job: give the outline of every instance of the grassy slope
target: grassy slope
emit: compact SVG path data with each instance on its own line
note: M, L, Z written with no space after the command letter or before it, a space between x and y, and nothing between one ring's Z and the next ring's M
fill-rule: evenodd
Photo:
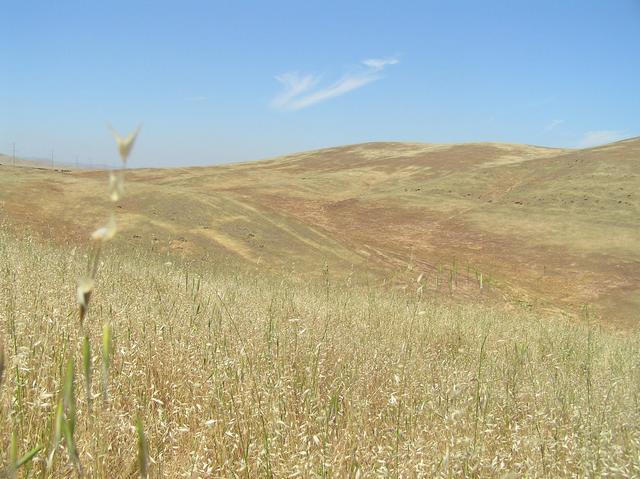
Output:
M320 271L326 260L335 271L348 271L352 268L376 271L405 270L410 264L413 276L425 271L428 289L450 290L445 283L455 276L453 291L461 296L478 296L478 272L499 284L499 293L511 301L574 314L588 303L609 322L635 324L640 300L640 242L635 238L640 227L640 162L640 139L587 150L560 150L505 144L431 145L394 143L377 143L326 149L260 162L217 167L164 170L134 170L128 177L129 194L119 206L128 229L125 240L157 249L168 249L193 258L237 256L251 263L294 269L303 274ZM52 175L50 171L3 168L0 178L0 212L7 221L41 231L49 236L73 241L93 226L93 217L104 217L104 172L76 172Z
M376 144L337 148L258 163L215 168L132 171L127 178L128 194L115 210L124 230L104 256L85 329L93 347L93 413L89 413L81 373L76 374L77 421L75 439L85 472L89 477L134 476L136 471L135 416L141 416L149 444L152 476L344 476L503 477L508 471L520 477L633 476L640 475L638 332L614 332L598 323L543 319L540 314L474 302L454 304L433 293L436 272L456 255L459 273L451 279L454 292L470 296L476 285L463 268L466 259L497 276L506 295L541 294L549 303L562 300L553 294L584 294L581 289L606 279L614 311L620 314L620 277L630 282L628 299L637 290L633 272L620 266L635 261L637 244L623 237L636 231L637 140L592 150L573 152L494 144L447 146ZM56 172L3 166L0 174L0 342L8 358L0 393L0 439L16 432L18 454L42 443L32 474L42 469L51 444L52 426L66 361L73 356L79 370L81 332L74 299L76 280L86 259L86 234L108 213L104 172ZM115 327L109 401L100 400L100 331L107 322ZM368 285L370 270L384 278L409 262L412 281L405 292ZM73 475L66 446L55 457L52 478ZM544 281L530 281L536 266L543 267ZM428 272L421 288L414 281L419 270ZM605 233L614 230L618 243Z
M93 412L88 413L81 372L77 376L76 444L86 477L135 477L136 465L135 417L141 416L149 446L151 477L321 477L504 477L508 471L519 477L636 476L640 473L640 418L636 404L640 388L637 366L640 342L637 334L616 335L593 325L542 320L532 314L478 306L451 306L419 296L355 286L328 276L301 285L285 276L231 263L189 266L143 248L133 249L109 247L86 325L94 353ZM79 369L81 336L74 301L76 280L85 250L14 239L0 231L0 341L4 343L8 361L4 384L0 385L0 438L17 433L19 455L39 443L47 447L36 459L32 476L42 469L51 444L53 418L66 360L74 356ZM104 323L112 323L115 333L108 402L100 399L100 331ZM51 477L74 476L65 447L58 450Z

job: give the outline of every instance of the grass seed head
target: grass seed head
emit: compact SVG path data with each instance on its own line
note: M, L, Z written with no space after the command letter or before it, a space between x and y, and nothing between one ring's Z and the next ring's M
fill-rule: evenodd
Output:
M82 324L84 320L88 311L90 298L94 288L95 284L93 280L89 278L83 278L78 282L77 291L77 302L79 306L79 311L80 321Z
M110 200L113 202L118 202L124 194L124 182L123 177L121 173L116 173L110 172L109 175L109 188L108 188Z
M142 125L140 125L131 133L124 139L115 129L111 128L115 141L116 141L121 159L125 166L136 139L139 131Z
M111 216L105 225L99 228L92 233L91 238L92 240L106 242L110 240L114 237L117 232L117 227L114 216Z

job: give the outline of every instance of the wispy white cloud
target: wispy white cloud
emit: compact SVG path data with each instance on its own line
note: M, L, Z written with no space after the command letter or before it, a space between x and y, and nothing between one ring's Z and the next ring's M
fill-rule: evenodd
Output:
M378 76L369 74L363 75L354 75L348 74L333 84L329 86L303 96L297 98L293 98L285 107L294 110L298 110L307 107L325 100L339 96L359 88L380 78Z
M596 131L591 131L586 133L578 142L577 147L585 148L605 144L625 139L628 135L625 131L613 130L600 130Z
M285 108L292 103L295 98L307 92L311 89L318 83L319 79L313 75L306 75L302 76L296 72L291 72L276 76L276 80L282 84L284 89L272 102L272 106L279 108Z
M545 131L551 131L565 122L565 120L559 119L554 119L545 126Z
M301 75L297 73L286 73L275 77L284 87L283 91L274 98L271 105L276 108L290 110L299 110L357 89L381 78L380 74L386 66L400 63L396 58L386 58L384 59L368 59L361 62L362 66L354 72L348 73L338 80L327 86L315 89L320 79L313 75Z
M387 65L394 65L399 63L399 60L396 58L390 57L392 58L369 59L362 61L362 64L366 66L376 70L380 70L384 69Z

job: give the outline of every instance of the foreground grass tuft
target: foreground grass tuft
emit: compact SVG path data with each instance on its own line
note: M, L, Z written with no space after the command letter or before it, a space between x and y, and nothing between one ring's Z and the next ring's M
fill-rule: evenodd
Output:
M24 473L39 476L50 459L49 477L64 477L82 472L87 478L138 475L177 477L450 476L500 477L506 473L534 476L636 476L640 474L639 335L612 333L592 325L540 320L531 314L474 306L451 306L402 294L346 285L325 273L323 280L302 285L282 276L217 263L200 271L148 252L117 246L100 269L100 289L91 298L91 318L79 329L72 282L81 272L69 250L16 239L0 232L0 336L6 339L5 375L0 388L0 438L16 437L15 453L4 455L5 464L42 443L47 449L33 458ZM102 336L102 360L92 361L83 340ZM85 380L80 388L72 382L75 363L79 379L99 375L101 382Z

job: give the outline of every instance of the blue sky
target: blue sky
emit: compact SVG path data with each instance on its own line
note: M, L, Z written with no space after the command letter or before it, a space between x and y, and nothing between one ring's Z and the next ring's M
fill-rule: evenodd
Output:
M168 166L208 164L258 159L308 149L352 143L387 140L429 142L499 141L557 146L584 146L640 135L640 0L582 1L288 1L164 1L42 2L0 0L3 22L0 46L0 152L10 152L13 141L20 157L50 157L52 149L57 160L115 164L116 154L106 122L125 133L141 122L145 123L131 160L132 166Z

